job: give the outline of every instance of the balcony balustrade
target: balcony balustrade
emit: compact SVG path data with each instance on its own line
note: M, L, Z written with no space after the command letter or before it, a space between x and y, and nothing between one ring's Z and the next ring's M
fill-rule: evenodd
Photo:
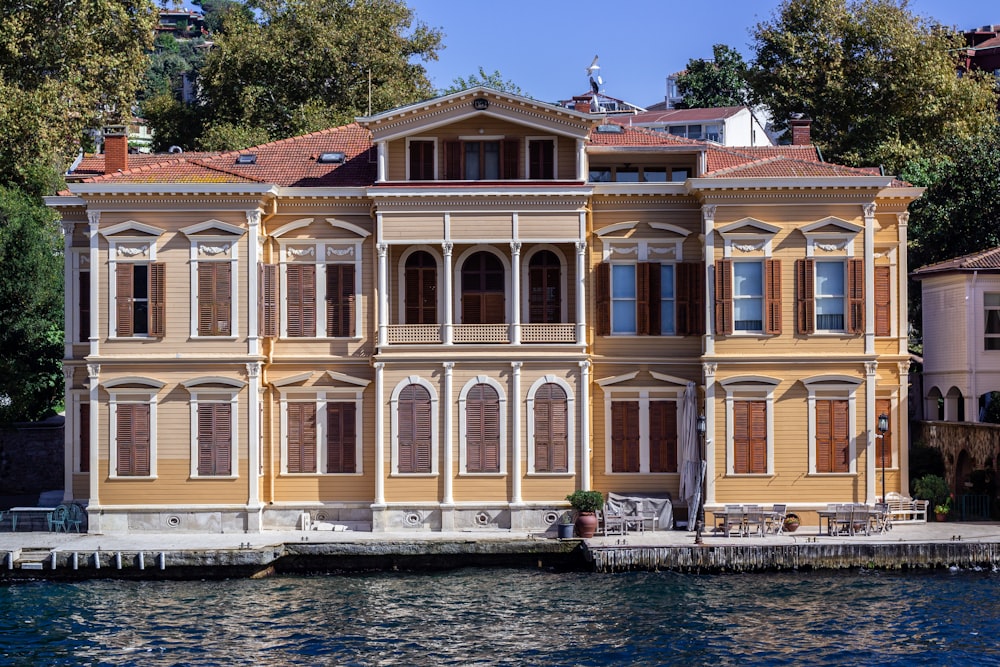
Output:
M512 342L511 325L505 324L457 324L453 326L453 342L457 344L508 344ZM572 323L561 323L557 324L520 324L520 342L526 344L571 344L575 342L576 325ZM440 344L444 342L443 326L439 324L423 324L419 325L388 325L386 338L389 345Z

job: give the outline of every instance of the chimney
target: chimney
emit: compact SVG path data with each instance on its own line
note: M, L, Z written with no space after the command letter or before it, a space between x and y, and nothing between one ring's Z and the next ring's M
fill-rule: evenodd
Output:
M802 114L796 114L790 119L789 124L792 134L792 145L811 145L811 119Z
M103 127L104 143L104 174L116 174L119 170L124 171L128 169L128 139L126 126L122 125Z
M583 113L591 113L591 103L590 98L582 96L573 97L573 106L574 110Z

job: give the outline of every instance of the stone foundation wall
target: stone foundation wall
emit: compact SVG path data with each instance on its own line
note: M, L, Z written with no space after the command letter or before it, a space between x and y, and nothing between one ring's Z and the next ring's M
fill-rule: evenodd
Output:
M17 424L0 428L0 495L26 495L64 488L64 417L56 417L44 422Z

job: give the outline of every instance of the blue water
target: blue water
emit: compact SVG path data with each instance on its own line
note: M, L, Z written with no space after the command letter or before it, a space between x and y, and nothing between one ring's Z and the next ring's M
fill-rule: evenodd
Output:
M0 586L0 664L8 665L749 665L1000 665L1000 575L989 573L800 573L702 576L656 573L602 575L522 570L464 570L442 573L398 573L357 576L285 576L253 581L27 583Z

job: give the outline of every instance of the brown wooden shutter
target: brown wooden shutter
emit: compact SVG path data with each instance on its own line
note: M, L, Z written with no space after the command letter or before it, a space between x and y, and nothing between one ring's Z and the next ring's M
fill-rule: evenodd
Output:
M732 275L732 259L718 259L715 265L715 335L731 335L733 331Z
M332 402L327 404L327 462L326 473L356 473L356 404L352 402Z
M410 180L433 180L434 150L434 141L412 141L409 145L409 172Z
M165 263L155 262L149 265L149 336L161 338L165 336L166 302Z
M891 401L888 399L876 399L873 429L877 433L877 423L879 415L884 414L890 417L890 430L885 432L881 437L876 437L875 460L875 465L881 468L883 464L882 454L884 449L884 468L893 468L892 453L891 410Z
M327 321L327 335L331 337L347 337L355 335L355 266L351 264L327 264L326 269L327 278L326 293Z
M782 328L781 279L781 261L771 259L764 262L765 293L764 298L765 320L765 334L780 334Z
M677 403L673 401L651 401L649 405L650 457L650 472L671 473L677 472Z
M733 449L734 453L733 470L734 474L746 474L750 472L750 401L734 401L733 406L733 417L734 421L733 432Z
M814 259L798 259L795 264L796 274L796 333L801 334L811 334L815 332L814 269Z
M568 472L568 422L566 394L562 388L553 383L546 383L539 388L534 397L534 436L535 472Z
M133 296L134 264L118 262L115 266L116 292L116 336L123 337L134 335L133 322Z
M90 336L90 271L80 271L78 278L78 340L82 342L88 341Z
M198 336L231 335L231 265L227 263L198 262Z
M291 264L286 266L287 298L286 302L287 320L287 336L292 337L314 337L316 333L316 322L315 265L300 264L300 265Z
M662 278L661 272L662 268L659 263L650 263L648 274L648 292L649 296L648 317L649 322L648 327L648 331L649 335L661 335L662 331L662 313L661 308L662 300L661 296Z
M500 435L499 412L499 399L496 390L485 384L478 384L469 391L466 401L466 466L468 472L499 472L499 441Z
M510 139L501 141L502 161L501 178L505 180L513 180L518 178L519 174L519 155L520 143L518 140Z
M816 404L816 471L823 473L840 473L849 471L850 461L849 457L850 453L849 404L847 400L818 400Z
M611 404L612 412L612 472L640 472L639 441L639 406L637 401L616 401Z
M259 320L260 336L265 337L277 337L279 333L278 318L278 266L270 264L261 264L259 274Z
M611 334L611 310L610 287L610 263L600 263L595 268L595 292L596 310L595 323L597 335L605 336Z
M462 143L458 141L449 141L444 143L445 155L445 179L450 180L460 180L464 178L462 167Z
M78 422L79 432L79 472L86 473L90 471L90 403L79 403L79 418Z
M399 473L431 473L431 453L432 449L431 432L431 406L430 395L426 389L416 384L410 384L401 391L397 406L397 464Z
M650 331L649 312L650 308L651 296L649 292L649 276L651 264L647 263L638 263L636 266L636 331L637 335L649 335Z
M750 458L751 472L755 474L762 474L767 473L767 433L766 410L767 405L765 401L752 401L750 407Z
M828 473L833 471L833 433L831 417L831 409L828 401L816 401L816 473Z
M505 306L505 296L503 292L491 292L483 295L483 316L482 323L487 324L499 324L504 323L506 319Z
M874 270L874 287L875 335L882 337L891 336L892 313L891 304L891 266L876 266Z
M767 432L766 411L767 407L765 401L737 401L733 403L734 421L734 474L767 474Z
M198 476L232 475L231 449L232 445L231 418L231 405L222 403L202 403L197 406L198 428Z
M851 259L847 261L848 277L849 332L855 334L865 334L865 300L864 259Z
M292 473L313 473L317 472L316 441L316 407L314 403L288 403L286 411L287 419L287 472Z
M529 147L529 178L538 180L541 179L551 179L555 178L554 169L554 141L550 140L531 140L528 145Z
M675 265L676 277L675 297L676 301L676 326L678 335L701 335L705 333L705 321L704 304L705 292L704 288L705 266L704 262L683 262Z
M117 472L119 476L150 476L150 406L146 404L117 404Z

